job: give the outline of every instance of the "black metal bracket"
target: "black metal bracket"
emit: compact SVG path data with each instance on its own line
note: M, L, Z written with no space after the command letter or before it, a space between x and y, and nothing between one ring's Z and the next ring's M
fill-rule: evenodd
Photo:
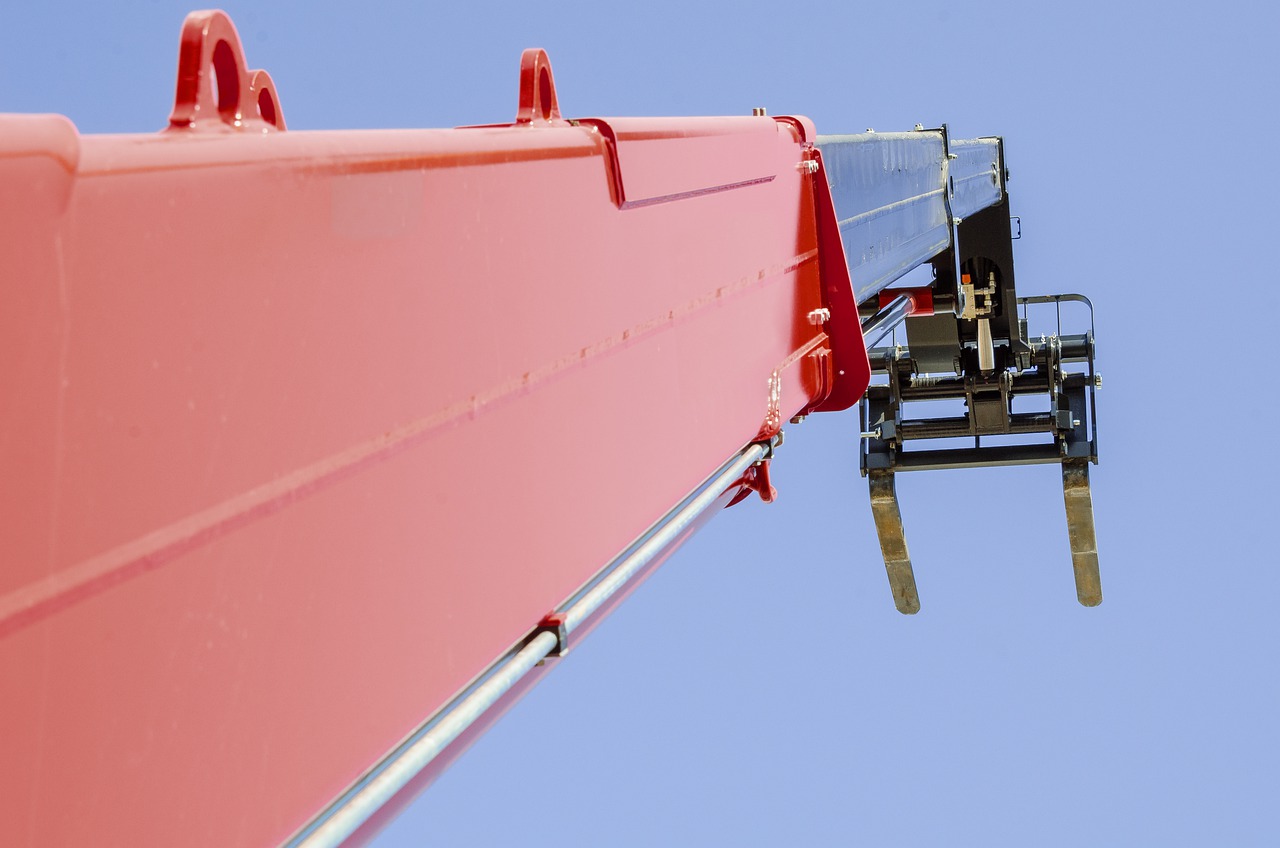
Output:
M923 373L907 345L870 350L872 371L884 380L869 387L860 405L861 432L860 472L869 479L873 514L896 609L909 615L919 610L919 599L894 483L896 472L1032 464L1059 464L1062 468L1064 497L1078 601L1088 607L1102 602L1088 466L1098 462L1096 391L1102 381L1095 369L1093 304L1079 294L1018 298L1011 324L1026 350L1025 357L1011 355L1009 338L994 341L1007 349L994 358L1005 367L983 373L970 349L978 342L960 342L960 373L938 374ZM1052 304L1056 318L1052 332L1028 337L1028 308ZM942 401L963 402L964 414L907 416L908 405ZM1076 333L1063 333L1063 304L1083 305L1087 311L1087 329ZM1039 410L1014 412L1014 400L1039 398ZM947 443L943 448L909 449L907 445L931 440Z

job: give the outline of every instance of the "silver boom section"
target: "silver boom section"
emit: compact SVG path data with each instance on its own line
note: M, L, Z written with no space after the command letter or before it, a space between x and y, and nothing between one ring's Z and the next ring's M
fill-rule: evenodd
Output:
M852 285L873 372L888 379L869 387L862 401L861 473L869 478L872 511L896 608L907 615L919 611L920 602L896 493L895 474L900 471L1039 463L1060 463L1078 601L1090 607L1102 600L1088 466L1098 461L1093 392L1100 381L1093 369L1092 305L1079 295L1021 298L1016 295L1002 143L999 138L952 140L944 129L817 137L831 193ZM903 290L893 299L880 293L905 274L926 262L933 265L933 309L915 315L914 299ZM1026 305L1053 302L1058 314L1058 329L1038 342L1027 338ZM1063 336L1060 305L1071 300L1089 306L1089 333ZM964 415L940 416L934 406L920 419L904 413L911 401L963 402ZM972 446L909 451L908 444L929 440L972 440ZM891 330L905 323L906 346L876 347ZM1047 408L1039 412L1013 412L1013 398L1038 399ZM1085 372L1064 370L1064 362L1088 362Z
M1005 190L999 139L949 140L944 129L906 132L819 136L817 140L832 196L856 301L861 303L915 267L930 260L953 244L955 221L1001 202Z

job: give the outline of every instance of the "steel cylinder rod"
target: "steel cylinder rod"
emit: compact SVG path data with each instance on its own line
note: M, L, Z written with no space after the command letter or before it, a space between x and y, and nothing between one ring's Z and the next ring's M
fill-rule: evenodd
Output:
M413 738L393 756L384 762L315 824L285 845L301 848L338 847L379 809L390 800L492 706L556 648L557 640L552 633L542 632L443 716L431 729Z
M662 525L641 546L611 569L608 574L576 602L564 610L566 632L571 633L593 614L649 563L660 555L688 529L700 515L712 506L728 486L743 476L747 469L766 456L768 447L758 443L750 446L728 464L686 504L669 515Z
M474 687L432 719L289 841L286 848L336 848L403 788L543 660L562 647L556 634L546 630L535 633L526 644L504 656ZM659 556L668 551L708 509L712 508L726 490L742 479L747 469L768 456L769 446L756 442L737 454L647 532L640 544L631 546L573 598L562 611L566 636L586 621Z
M908 295L903 295L896 298L881 310L862 324L862 330L865 344L868 350L873 348L910 315L915 311L915 302Z

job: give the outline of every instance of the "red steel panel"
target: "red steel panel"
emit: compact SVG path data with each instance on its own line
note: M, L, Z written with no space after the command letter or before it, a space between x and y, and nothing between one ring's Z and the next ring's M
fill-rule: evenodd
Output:
M0 322L0 698L5 756L0 771L0 840L6 844L266 844L284 839L511 645L739 447L824 399L834 383L862 378L832 372L829 346L858 349L860 338L830 339L808 314L829 302L819 267L845 265L818 236L826 183L810 169L804 122L769 118L563 121L544 55L525 60L521 122L511 126L434 131L288 133L269 77L246 70L228 20L213 15L184 30L183 77L172 129L153 136L83 137L61 116L0 116L0 253L6 261ZM238 86L237 107L214 100L208 78L219 73L219 92Z

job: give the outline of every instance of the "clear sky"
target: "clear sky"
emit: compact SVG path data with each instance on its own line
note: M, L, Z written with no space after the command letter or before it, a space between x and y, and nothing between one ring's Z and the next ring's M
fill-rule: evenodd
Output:
M1211 845L1277 845L1277 598L1275 392L1266 378L1275 357L1274 237L1277 119L1273 6L1260 3L643 3L319 3L228 4L251 65L272 72L290 129L429 127L511 120L521 48L549 50L565 116L804 113L827 133L949 124L956 136L1004 135L1011 172L1010 194L1025 235L1016 245L1020 293L1086 292L1097 306L1102 464L1092 473L1105 602L1088 610L1075 602L1059 479L1055 467L907 475L898 483L923 607L913 618L894 611L856 461L856 415L818 415L793 428L774 466L778 503L749 502L721 514L382 835L377 845ZM149 132L164 126L171 104L182 2L79 3L12 3L0 13L0 111L63 112L84 132Z

